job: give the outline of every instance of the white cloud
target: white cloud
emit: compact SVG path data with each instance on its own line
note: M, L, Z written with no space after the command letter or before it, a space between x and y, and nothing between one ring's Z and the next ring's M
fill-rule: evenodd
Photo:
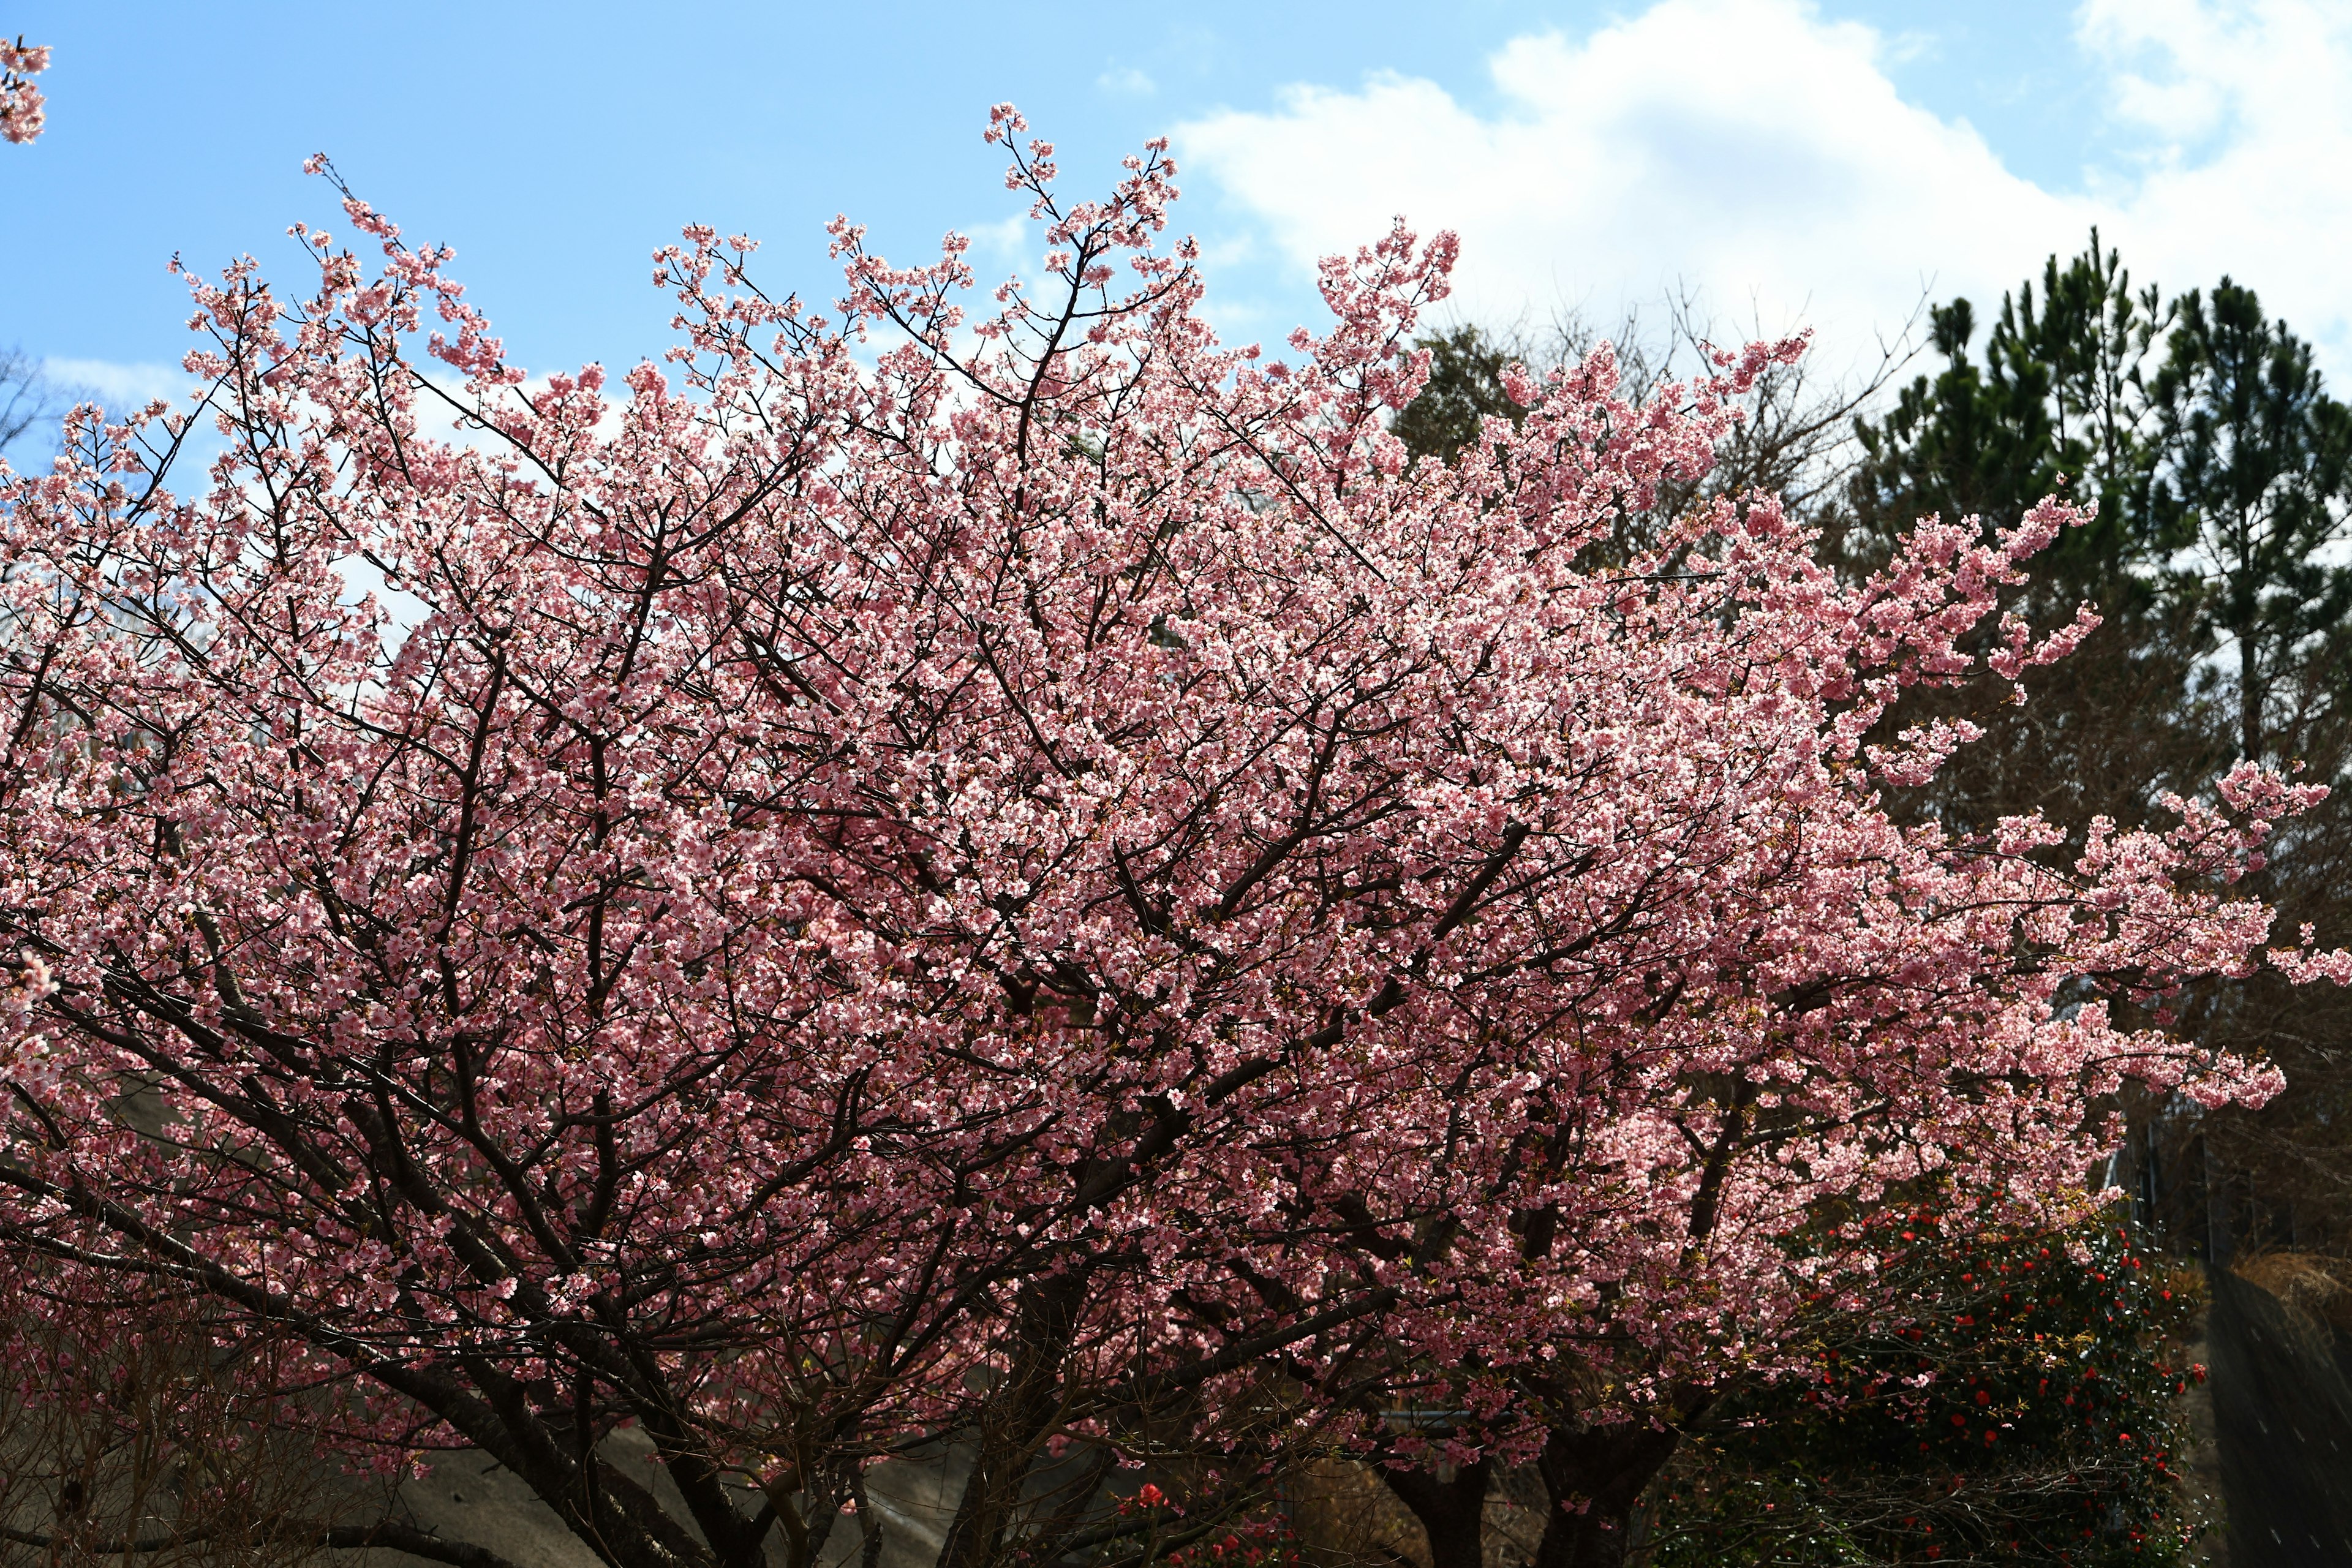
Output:
M977 223L967 226L965 232L983 255L1016 264L1029 260L1027 254L1034 227L1033 221L1024 214L1015 214L998 220Z
M1150 76L1139 68L1130 66L1108 68L1096 79L1097 87L1107 91L1126 96L1150 96L1156 92L1156 84Z
M2352 294L2345 286L2343 256L2352 246L2352 9L2317 0L2255 0L2241 5L2196 0L2089 0L2079 16L2079 37L2118 87L2118 115L2128 115L2148 145L2141 169L2097 186L2127 259L2139 255L2138 270L2175 288L2210 283L2225 271L2260 290L2267 308L2315 342L2340 392L2352 378Z
M1482 114L1427 79L1382 74L1351 90L1316 85L1289 88L1271 112L1223 112L1179 128L1179 152L1252 215L1296 267L1373 237L1400 212L1424 232L1452 226L1465 241L1454 309L1460 315L1502 321L1581 307L1599 321L1678 287L1696 289L1719 315L1773 331L1801 321L1820 327L1833 364L1872 349L1874 332L1900 328L1927 289L1990 304L2050 253L2077 251L2095 222L2140 277L2183 288L2232 270L2316 342L2338 377L2352 375L2352 322L2335 262L2352 227L2352 11L2314 0L2088 0L2080 16L2080 39L2136 157L2074 193L2050 191L2010 171L1974 128L1905 100L1885 71L1898 46L1862 24L1828 20L1803 0L1661 0L1639 15L1575 40L1550 34L1515 38L1488 61L1500 108Z
M194 378L179 367L150 363L129 363L91 359L50 357L43 361L44 374L62 390L90 395L111 413L128 413L159 397L178 405L194 384Z

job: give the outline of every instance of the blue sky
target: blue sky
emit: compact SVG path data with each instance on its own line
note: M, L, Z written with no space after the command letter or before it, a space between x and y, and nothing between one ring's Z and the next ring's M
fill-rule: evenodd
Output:
M290 220L336 221L330 193L299 168L318 149L412 236L455 244L461 275L526 365L627 361L661 346L667 312L647 284L646 253L689 220L761 236L769 283L830 295L821 226L838 210L867 223L885 252L911 259L951 226L992 234L1015 209L978 133L991 101L1011 98L1061 147L1067 185L1097 183L1144 136L1172 132L1188 196L1179 218L1209 242L1215 309L1234 335L1274 337L1313 312L1312 255L1374 232L1394 210L1465 233L1464 314L1535 320L1574 307L1601 316L1676 283L1769 329L1808 321L1846 353L1924 290L1994 292L2098 221L2173 285L2235 270L2352 369L2352 333L2325 241L2352 224L2342 100L2352 99L2346 6L2308 0L2089 0L2084 5L1801 4L1801 0L1668 0L1622 5L1204 5L1168 7L704 5L688 11L601 5L33 4L0 15L0 24L54 47L47 133L31 148L0 148L0 344L14 340L117 392L149 384L183 349L184 296L163 265L175 251L206 268L244 250L291 279ZM991 238L982 263L1010 269L1026 247Z

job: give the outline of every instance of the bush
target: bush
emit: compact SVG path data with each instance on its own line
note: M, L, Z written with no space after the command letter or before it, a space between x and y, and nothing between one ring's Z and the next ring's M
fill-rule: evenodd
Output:
M1841 1322L1825 1318L1806 1372L1753 1388L1727 1405L1663 1489L1654 1539L1658 1568L1708 1564L2025 1562L2084 1565L2177 1562L2188 1542L2176 1464L2184 1440L2180 1398L2204 1368L2179 1365L2177 1342L2202 1297L2199 1277L2137 1247L2123 1228L2105 1222L2065 1231L1952 1235L1931 1210L1883 1216L1885 1269L1898 1285L1897 1307Z

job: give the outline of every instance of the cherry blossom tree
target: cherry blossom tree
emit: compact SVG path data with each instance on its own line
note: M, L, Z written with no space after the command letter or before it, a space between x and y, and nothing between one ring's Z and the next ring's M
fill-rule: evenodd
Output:
M1969 842L1891 820L1878 792L1931 775L1969 731L1876 732L1904 687L1974 673L1958 642L2073 512L2053 502L1990 546L1969 526L1925 524L1875 579L1841 586L1768 496L1701 508L1629 560L1616 522L1703 471L1750 387L1801 343L1758 345L1629 403L1605 351L1511 395L1531 412L1447 465L1411 464L1386 426L1427 373L1410 336L1455 251L1399 228L1320 275L1333 323L1277 359L1210 331L1193 246L1162 244L1174 167L1154 144L1103 200L1064 202L1048 147L1004 107L991 121L1047 246L1042 280L980 291L960 236L929 265L894 268L836 222L847 293L829 313L757 288L748 242L697 228L656 258L680 337L665 363L526 378L447 268L348 192L343 213L376 259L299 226L317 285L286 297L247 259L191 285L201 405L73 417L64 462L0 489L0 1064L11 1093L0 1244L101 1288L195 1289L271 1345L291 1417L387 1469L459 1441L503 1462L614 1564L750 1564L778 1537L797 1568L820 1553L878 1457L957 1433L974 1460L944 1562L1137 1550L1091 1504L1105 1465L1187 1445L1219 1496L1335 1432L1402 1466L1538 1459L1556 1493L1547 1563L1613 1562L1628 1509L1710 1389L1780 1357L1774 1330L1851 1259L1819 1237L1893 1183L1946 1181L1969 1203L2053 1204L2098 1136L2091 1107L2127 1074L2218 1100L2267 1091L2262 1071L2110 1020L2106 1002L2273 961L2298 980L2352 972L2343 955L2263 952L2268 912L2225 889L2315 790L2242 768L2165 835L2098 830L2072 861L2034 818ZM604 1439L624 1422L646 1433L692 1527ZM1990 658L2011 680L2067 650L2013 626ZM1456 1414L1400 1439L1391 1409L1413 1400Z

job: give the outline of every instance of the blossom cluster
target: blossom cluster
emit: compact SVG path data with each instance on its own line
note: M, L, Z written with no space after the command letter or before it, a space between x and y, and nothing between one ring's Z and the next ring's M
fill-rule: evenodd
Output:
M30 79L47 69L51 51L47 46L27 46L20 34L13 43L0 38L0 137L13 143L29 143L40 135L46 118L43 95Z

